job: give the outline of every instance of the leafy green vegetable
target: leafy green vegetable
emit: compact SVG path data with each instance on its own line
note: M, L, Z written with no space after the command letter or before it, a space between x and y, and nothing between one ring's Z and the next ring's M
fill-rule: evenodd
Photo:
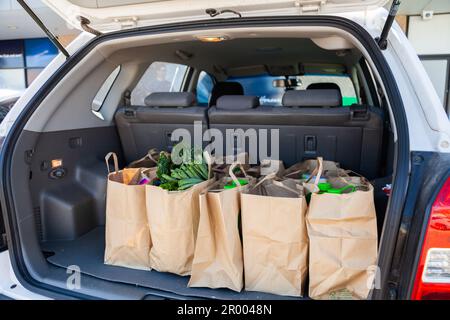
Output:
M191 178L187 179L179 180L178 185L178 190L184 190L189 188L196 184L203 182L204 180L200 178Z
M193 148L184 154L182 153L187 149L182 149L182 145L178 145L174 146L173 150L177 150L178 154L181 154L184 161L182 165L175 165L172 161L171 156L164 152L161 152L157 165L157 170L156 174L161 183L161 188L171 191L178 190L185 190L208 179L208 167L202 153L202 150L197 150Z
M156 174L159 179L160 179L162 183L169 181L164 178L164 175L170 175L170 171L172 166L172 163L170 157L171 156L164 152L161 152L159 158L157 165L157 169Z
M169 191L174 191L178 190L179 185L177 180L172 180L174 181L169 181L162 184L159 186L162 188Z
M161 177L163 180L164 178L164 181L168 182L172 181L176 181L178 180L166 174L162 174Z

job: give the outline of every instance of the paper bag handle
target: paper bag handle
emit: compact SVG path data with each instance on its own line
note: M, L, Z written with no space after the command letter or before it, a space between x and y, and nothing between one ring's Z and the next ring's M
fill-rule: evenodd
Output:
M212 179L211 178L212 169L211 171L211 169L213 160L212 156L206 151L203 152L203 157L204 157L208 167L208 180Z
M239 181L235 175L233 171L236 166L239 166L240 170L241 170L246 178L248 177L248 176L244 169L242 164L237 161L231 164L229 168L229 175L233 181L235 183L236 187L240 186L240 182Z
M111 173L109 163L110 158L113 157L114 167L114 172L117 173L119 171L118 160L116 153L112 152L110 152L105 156L105 160L107 168L109 174Z
M131 167L138 163L139 163L148 159L157 164L158 162L154 157L154 156L159 154L158 150L153 148L149 150L147 154L143 157L130 163L128 166Z
M252 189L255 189L264 182L264 181L269 180L276 178L276 173L269 173L271 174L267 175L262 179L255 184Z
M298 184L297 187L298 190L295 190L291 188L286 186L280 182L275 180L274 182L273 180L273 184L279 187L287 190L296 194L298 194L300 190L301 192L301 188ZM278 178L276 174L277 173L269 173L271 174L267 175L257 183L256 183L252 189L255 189L265 181L268 180L272 180Z
M289 178L296 175L297 174L304 171L303 169L298 169L300 170L297 170L290 172L285 175L285 177Z
M351 178L350 174L354 174L353 175L358 177L361 178L361 186L365 184L370 184L370 183L365 177L358 173L352 170L341 170L343 171L338 171L340 174L341 172L345 174L345 176L338 174L338 178L345 183L350 183L345 179L347 179Z
M301 190L301 186L300 186L297 184L296 183L297 190L291 188L285 185L278 181L273 181L273 184L279 187L287 190L296 194L298 194Z
M312 172L310 176L307 180L306 183L307 183L311 180L314 175L315 177L315 179L313 184L317 186L320 180L321 176L323 172L323 159L322 157L318 157L317 160L317 165L313 171Z
M154 158L154 157L159 154L158 150L154 148L153 148L149 150L147 154L147 157L156 164L159 162Z

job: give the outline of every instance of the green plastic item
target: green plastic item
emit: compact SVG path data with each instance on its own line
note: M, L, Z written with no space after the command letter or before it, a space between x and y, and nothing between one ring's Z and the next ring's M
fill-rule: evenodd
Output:
M236 185L234 181L232 181L232 182L228 184L223 187L225 189L232 189L236 187ZM238 179L240 186L243 186L248 184L248 181L245 179Z
M320 191L321 192L326 192L331 189L331 184L326 182L324 183L320 183L319 182L318 187Z
M325 193L336 194L343 194L346 190L351 189L350 193L351 192L355 192L356 191L356 187L352 185L347 185L341 188L332 188L331 184L329 183L319 183L318 186L320 195L321 194Z

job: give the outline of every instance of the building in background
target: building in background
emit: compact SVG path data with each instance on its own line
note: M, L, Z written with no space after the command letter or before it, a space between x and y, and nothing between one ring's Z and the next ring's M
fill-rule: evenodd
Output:
M15 0L0 0L0 89L7 89L17 91L21 91L28 87L37 76L57 54L58 50L48 39L43 32ZM45 6L40 0L28 0L27 2L55 35L57 36L62 43L66 44L75 38L79 31L68 27L64 21L52 11Z
M450 0L402 0L402 2L397 20L402 27L413 46L417 52L431 80L446 111L450 116Z

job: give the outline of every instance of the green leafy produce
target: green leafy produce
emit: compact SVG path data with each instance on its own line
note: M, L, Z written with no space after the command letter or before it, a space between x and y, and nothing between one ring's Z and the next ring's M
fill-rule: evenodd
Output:
M196 184L203 182L204 180L200 178L188 178L190 179L186 179L180 180L178 182L178 190L184 190L189 188Z
M175 165L172 161L170 155L162 151L158 161L156 174L161 183L159 187L170 191L181 190L185 190L197 184L207 180L209 176L208 173L208 167L200 149L195 151L193 147L188 153L183 156L184 163L180 165ZM180 150L181 145L174 146L174 150Z
M178 190L178 181L176 180L172 180L174 181L169 181L162 184L159 186L162 188L169 191L174 191Z
M159 180L163 183L169 181L165 179L164 176L169 176L170 174L171 169L172 165L173 165L169 155L165 152L161 152L159 158L157 165L157 169L156 174Z
M172 177L173 176L170 176L166 174L162 174L161 177L162 180L163 178L163 181L169 182L173 181L177 181L177 179Z

